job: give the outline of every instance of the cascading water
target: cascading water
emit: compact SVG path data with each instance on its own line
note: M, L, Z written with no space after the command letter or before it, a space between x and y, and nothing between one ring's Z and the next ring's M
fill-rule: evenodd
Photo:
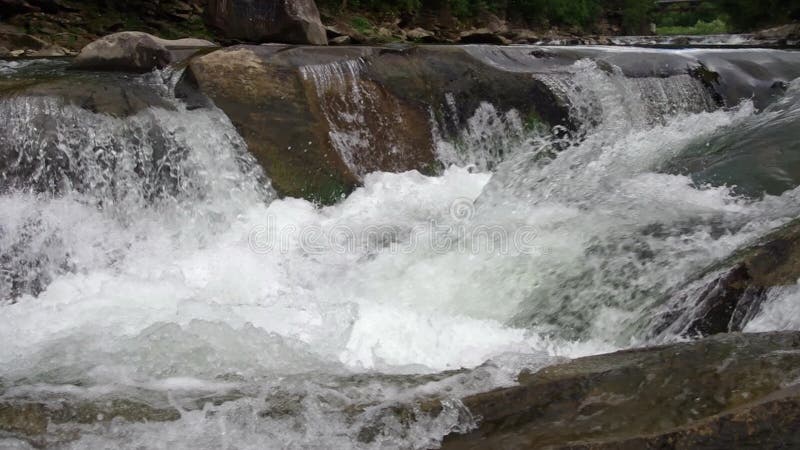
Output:
M482 105L456 142L439 142L438 155L450 167L432 178L415 172L362 174L364 185L335 206L318 207L302 199L277 199L229 120L216 108L190 111L170 97L171 109L151 107L124 119L96 114L51 98L19 97L0 101L2 165L0 233L0 393L4 402L18 398L103 404L126 399L135 411L175 407L180 413L168 421L68 421L49 424L47 440L66 446L187 448L208 447L263 448L266 441L279 448L424 448L436 445L445 434L473 426L476 420L457 400L465 395L513 383L520 369L541 367L559 359L648 343L647 321L693 275L800 213L796 189L746 198L727 185L700 184L697 172L676 170L671 165L727 130L759 130L772 125L769 114L795 115L798 108L787 101L759 115L749 103L720 110L702 85L690 76L630 79L617 70L582 59L558 74L538 75L566 98L579 127L569 132L524 127L517 114L500 114L488 103ZM763 309L746 327L758 330L796 328L795 288L771 291ZM346 65L335 79L325 79L331 69L304 68L303 75L323 93L328 82L357 86L358 65ZM427 398L445 399L443 412L433 413L414 403ZM353 96L343 115L359 113L369 99ZM24 447L24 442L0 437L0 443Z

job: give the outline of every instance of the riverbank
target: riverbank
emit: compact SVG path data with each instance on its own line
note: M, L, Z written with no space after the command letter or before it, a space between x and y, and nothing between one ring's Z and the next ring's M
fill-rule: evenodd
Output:
M667 47L705 46L729 46L795 48L800 44L800 25L787 25L752 33L703 36L626 35L625 30L615 19L601 20L590 27L574 25L532 25L528 22L502 19L493 14L485 13L466 19L459 20L451 14L437 15L419 15L411 17L363 12L336 12L323 8L320 15L329 45L375 45L391 43L498 44L658 46ZM51 57L75 55L87 44L105 35L121 31L144 31L166 39L193 37L210 40L223 45L254 42L240 39L232 39L212 25L203 0L153 2L142 0L121 5L103 6L99 3L62 0L55 2L2 0L0 4L3 14L0 18L0 57Z

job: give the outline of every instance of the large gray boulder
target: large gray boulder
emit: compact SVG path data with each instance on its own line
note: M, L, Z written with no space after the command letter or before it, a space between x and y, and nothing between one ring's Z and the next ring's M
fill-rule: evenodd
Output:
M327 45L326 31L321 22L318 10L313 0L209 0L206 14L209 25L218 29L228 38L256 42L275 42L295 44Z
M106 36L91 43L82 49L74 63L74 67L81 69L96 70L107 70L133 72L148 72L155 69L162 69L197 49L215 47L216 45L208 41L196 39L165 40L143 32L121 32Z

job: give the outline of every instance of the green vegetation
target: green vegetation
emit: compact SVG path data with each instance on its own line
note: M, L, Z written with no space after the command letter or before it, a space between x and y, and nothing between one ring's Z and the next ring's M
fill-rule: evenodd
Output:
M318 5L330 15L357 14L370 17L381 16L400 17L403 22L412 22L422 17L451 17L465 24L478 21L490 13L513 22L533 27L573 27L589 32L596 31L608 25L619 27L626 34L648 33L653 22L663 34L699 34L750 31L754 29L800 20L800 0L705 0L698 5L677 4L666 7L658 7L653 0L415 0L317 0Z
M711 22L698 21L694 26L675 26L657 27L657 33L663 35L700 35L723 34L728 32L729 27L727 23L720 19L716 19Z
M372 23L366 18L359 16L357 16L351 19L351 25L354 29L360 33L364 34L371 30L373 27Z
M346 12L366 14L376 14L412 17L419 15L445 15L467 22L490 13L516 21L538 26L572 26L586 28L592 28L605 12L621 10L628 12L630 17L639 17L634 26L638 27L645 22L653 4L653 0L613 0L609 1L593 0L436 0L423 2L419 0L318 0L318 5L330 14L335 15Z
M800 0L716 0L721 11L728 17L730 23L735 31L747 31L756 28L792 22L800 19Z

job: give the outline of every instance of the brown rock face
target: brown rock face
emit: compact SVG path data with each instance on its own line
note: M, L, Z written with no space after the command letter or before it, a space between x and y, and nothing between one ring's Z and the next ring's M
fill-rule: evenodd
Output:
M283 64L264 63L283 47L278 46L260 47L241 47L215 52L193 60L190 64L187 76L179 90L179 95L195 87L212 99L230 118L248 144L248 148L269 174L273 185L278 191L286 195L309 198L320 201L333 201L357 183L356 177L348 171L341 158L329 144L325 123L318 105L309 100L311 95L297 68Z
M514 108L526 119L532 117L552 125L566 123L566 109L543 84L528 73L506 71L474 57L463 48L444 47L295 47L274 45L270 46L240 46L217 51L192 60L185 77L178 87L179 95L186 97L190 107L203 107L203 93L230 117L271 179L274 188L283 195L313 199L326 203L337 200L358 185L365 174L374 171L400 172L410 170L432 173L439 168L435 152L434 132L449 137L455 137L483 103L488 102L504 113Z
M772 448L798 443L796 431L800 418L797 408L800 398L797 388L788 388L800 373L800 333L787 333L722 335L700 341L589 357L546 368L534 374L522 374L519 379L520 385L466 398L462 401L476 417L480 417L478 429L466 434L447 436L443 449L522 448L739 448L743 445Z
M321 22L318 10L313 0L209 0L206 12L207 22L213 27L219 29L227 38L256 42L274 42L298 44L327 45L326 32Z

